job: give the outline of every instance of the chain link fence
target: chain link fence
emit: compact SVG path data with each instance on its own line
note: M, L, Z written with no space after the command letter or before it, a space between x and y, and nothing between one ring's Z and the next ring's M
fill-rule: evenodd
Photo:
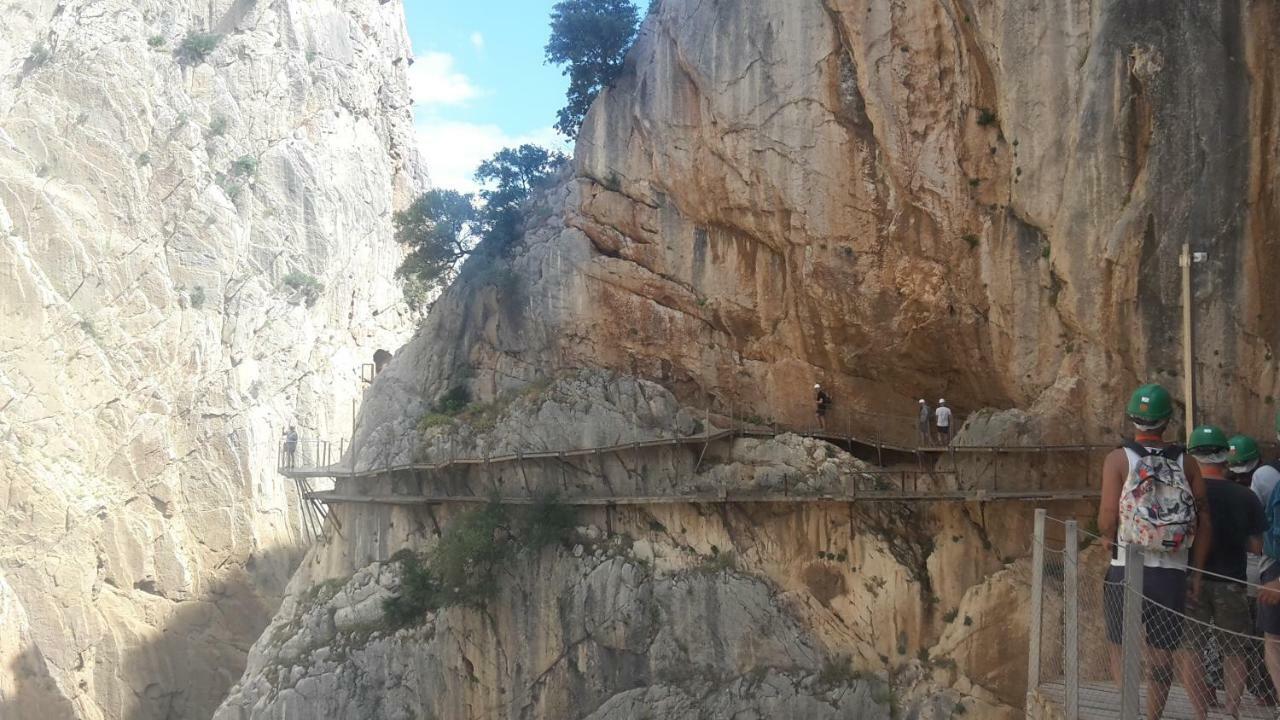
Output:
M1124 567L1111 565L1112 555L1099 536L1070 521L1056 520L1037 510L1031 572L1031 643L1028 672L1028 713L1046 701L1058 707L1065 718L1277 718L1277 694L1265 662L1264 640L1257 628L1256 585L1200 571L1143 566L1141 551L1130 552ZM1193 585L1199 585L1198 595L1188 593Z

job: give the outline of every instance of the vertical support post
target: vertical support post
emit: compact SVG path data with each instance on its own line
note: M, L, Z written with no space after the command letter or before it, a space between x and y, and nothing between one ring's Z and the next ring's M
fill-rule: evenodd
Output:
M357 402L354 398L352 401L352 420L351 443L351 471L354 476L356 468L357 444L356 445Z
M1027 707L1031 708L1033 695L1039 686L1043 601L1043 574L1046 510L1038 507L1035 512L1032 554L1031 604L1028 629L1029 633L1029 646L1027 684Z
M1064 601L1063 636L1065 688L1065 720L1079 720L1079 685L1078 598L1079 594L1078 579L1078 529L1076 520L1070 520L1065 523Z
M1139 718L1139 702L1142 668L1141 663L1144 640L1141 620L1143 597L1143 561L1141 548L1129 544L1126 549L1126 557L1123 593L1122 673L1120 718Z
M1182 271L1182 287L1183 361L1184 389L1186 413L1184 428L1186 443L1190 443L1190 435L1194 426L1195 408L1194 355L1193 350L1194 344L1192 314L1192 294L1191 271L1193 260L1189 243L1184 242L1179 260Z
M877 465L883 469L884 465L882 454L882 442L877 439ZM851 443L851 452L852 450L852 441Z

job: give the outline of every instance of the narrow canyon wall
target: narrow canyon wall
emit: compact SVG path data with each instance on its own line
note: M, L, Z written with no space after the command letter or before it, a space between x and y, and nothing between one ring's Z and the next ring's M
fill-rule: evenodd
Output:
M360 388L360 368L379 346L395 350L409 325L392 277L400 255L391 235L390 214L425 184L413 150L406 75L411 55L400 4L367 0L174 2L170 0L25 0L7 5L0 31L0 542L0 717L105 718L207 717L243 667L246 651L274 610L301 552L295 489L274 472L281 429L296 423L304 441L345 435ZM182 43L200 32L219 36L202 50Z

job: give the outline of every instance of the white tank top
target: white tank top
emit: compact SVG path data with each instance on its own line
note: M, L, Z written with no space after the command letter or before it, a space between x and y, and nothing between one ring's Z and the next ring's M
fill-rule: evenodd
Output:
M1165 552L1146 550L1143 554L1143 567L1156 567L1186 570L1188 563L1190 549L1189 546L1174 552ZM1112 566L1124 567L1126 560L1126 549L1124 544L1117 541L1117 547L1115 556L1111 561ZM1129 472L1131 473L1141 458L1137 453L1127 447L1123 448L1129 463ZM1185 453L1179 457L1179 467L1185 469ZM1148 446L1149 450L1156 450L1161 448Z

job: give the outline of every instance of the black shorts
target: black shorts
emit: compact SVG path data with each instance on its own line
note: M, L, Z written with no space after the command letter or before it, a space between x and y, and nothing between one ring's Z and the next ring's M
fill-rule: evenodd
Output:
M1258 602L1257 607L1257 625L1260 632L1270 635L1280 636L1280 605L1271 605ZM1261 574L1260 583L1264 585L1280 577L1280 562L1275 562Z
M1187 572L1181 569L1154 567L1145 567L1143 577L1142 621L1148 646L1162 650L1172 650L1180 647L1185 626L1183 614L1186 608ZM1123 636L1123 608L1125 591L1123 583L1125 572L1124 567L1110 566L1106 574L1103 598L1107 639L1114 644L1120 644Z

